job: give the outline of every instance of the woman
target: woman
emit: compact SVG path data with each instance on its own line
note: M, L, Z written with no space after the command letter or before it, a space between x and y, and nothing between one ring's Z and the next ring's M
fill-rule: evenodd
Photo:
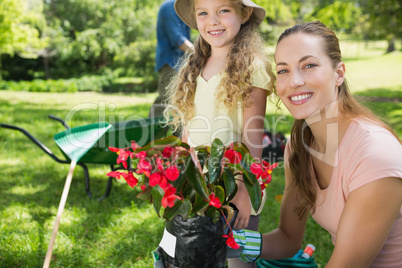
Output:
M338 40L334 33L319 21L297 25L287 30L279 37L275 54L277 76L276 93L295 119L291 132L291 138L287 145L285 155L285 174L286 186L282 200L279 227L275 230L262 236L262 244L261 259L279 259L293 256L300 248L309 211L316 221L331 234L335 248L326 267L402 267L402 150L400 141L390 128L378 119L369 111L354 100L349 91L345 78L345 65L341 60L341 54ZM240 238L243 234L234 232L236 241L242 242ZM248 260L243 255L241 259Z

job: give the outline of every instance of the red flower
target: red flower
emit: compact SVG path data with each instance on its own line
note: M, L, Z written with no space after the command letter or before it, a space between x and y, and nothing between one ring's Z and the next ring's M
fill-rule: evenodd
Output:
M167 189L166 189L165 193L162 199L162 205L164 208L169 207L173 207L176 199L182 200L181 199L179 196L175 195L176 191L176 188L172 187L171 187Z
M174 150L172 147L168 146L167 147L166 146L162 152L163 157L170 158L171 154L175 151Z
M140 188L143 192L146 188L146 185L141 185Z
M162 189L166 189L169 188L169 184L166 178L162 173L157 172L152 174L151 173L149 180L149 185L152 187L159 185Z
M114 177L115 178L120 179L121 173L122 172L116 171L112 171L106 174L106 175L110 177Z
M260 178L268 183L271 181L271 174L273 169L277 167L278 164L276 163L272 165L271 165L267 162L263 160L261 160L261 163L263 164L254 163L250 166L250 170L255 176L256 174L257 179Z
M165 175L170 181L174 181L179 177L180 173L180 172L176 166L174 165L173 165L169 167L165 170Z
M163 166L163 159L162 161L159 157L155 159L157 160L156 161L158 170L163 171L164 167Z
M124 178L129 186L133 188L137 185L138 181L134 176L132 171L131 171L127 173L121 173L121 174Z
M109 150L116 153L119 152L120 149L115 147L109 147Z
M137 158L141 158L139 159L144 158L148 155L147 154L146 151L142 151L140 152L135 154L136 159Z
M232 233L229 234L231 235L224 235L221 237L227 238L226 242L227 246L232 247L230 248L236 249L240 248L239 243L238 245L234 238Z
M162 175L161 174L157 172L158 173L154 173L150 175L149 180L149 184L152 188L153 187L159 184L161 180Z
M127 184L131 187L134 188L134 186L136 186L138 182L137 178L135 178L132 172L129 172L129 175L127 179L126 180Z
M240 163L240 162L242 159L242 155L238 152L233 149L229 149L225 152L224 156L228 159L230 163L235 164Z
M262 191L267 187L270 182L271 181L267 182L264 182L260 184L261 188Z
M148 177L150 176L150 172L152 168L152 167L151 163L144 158L141 158L139 162L137 168L137 172L135 173L142 174L146 174L144 175Z
M122 163L125 169L127 169L127 160L130 156L130 152L124 148L125 149L121 149L113 147L109 147L109 150L118 154L118 157L116 163L118 164Z
M131 141L132 145L131 148L132 146L133 151L134 151L139 147L137 143L135 141Z
M218 197L217 196L216 198L214 193L211 193L209 197L210 201L209 200L209 205L214 207L219 208L222 206L220 201Z

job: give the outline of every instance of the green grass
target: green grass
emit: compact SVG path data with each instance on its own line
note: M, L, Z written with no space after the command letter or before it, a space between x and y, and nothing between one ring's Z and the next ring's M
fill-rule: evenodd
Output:
M85 193L84 178L81 166L76 168L68 199L61 222L53 254L52 267L153 267L150 251L156 248L162 236L164 222L156 216L151 205L135 198L136 191L118 181L114 183L111 196L99 203L96 198L104 194L107 178L105 174L110 170L107 165L88 165L91 179L91 188L94 198L90 199ZM0 267L42 267L69 165L57 164L19 132L0 128L0 256ZM63 118L73 127L101 121L109 121L127 120L146 116L155 94L134 94L66 93L36 93L0 91L0 122L17 125L27 130L40 140L57 155L62 156L52 139L55 134L63 130L62 124L47 118L49 113ZM353 68L360 71L356 84L365 86L355 92L360 96L367 97L400 98L402 82L399 76L401 72L397 63L400 59L400 51L391 56L376 52L375 48L368 47L359 52L358 59L353 51L349 53L346 62L348 70ZM260 231L268 232L278 226L280 202L274 198L282 194L284 185L283 169L279 168L274 171L273 181L268 189L268 199L261 216ZM304 244L311 243L316 246L315 257L320 267L324 267L330 256L333 248L329 234L320 227L310 218L306 230ZM398 102L378 102L364 101L389 122L394 129L402 136L402 104ZM283 110L283 121L278 122L274 105L270 103L266 114L268 125L286 133L290 131L292 120L289 114ZM376 74L378 66L391 66L387 71L390 78L385 85L378 85ZM373 84L364 76L369 73ZM369 58L362 60L366 54ZM358 45L346 44L351 47Z

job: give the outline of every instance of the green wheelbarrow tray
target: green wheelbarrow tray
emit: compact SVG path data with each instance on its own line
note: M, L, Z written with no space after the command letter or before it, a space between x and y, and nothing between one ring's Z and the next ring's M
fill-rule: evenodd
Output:
M85 190L88 196L91 197L89 174L86 163L101 164L107 164L111 166L112 171L123 168L119 165L116 165L117 155L107 148L112 147L122 148L131 146L131 141L136 141L141 147L152 141L165 137L169 129L162 124L164 117L156 117L150 118L131 120L115 123L111 123L112 127L93 145L78 159L77 164L81 166L84 170ZM67 154L59 145L57 146L63 154L65 159L57 157L48 147L23 128L13 125L0 123L1 128L16 130L21 132L26 136L46 154L55 161L62 164L70 164L72 159ZM60 122L65 128L64 134L56 134L55 137L58 141L57 135L65 135L70 128L61 118L49 114L49 118ZM101 200L109 196L114 178L109 177L106 188L105 195L98 199ZM79 128L88 129L89 125L85 126L79 127L69 131L73 132Z
M112 152L107 148L111 147L122 148L131 146L131 141L136 141L139 146L143 146L154 140L162 138L166 135L167 129L163 127L162 123L163 117L159 117L155 118L149 118L112 123L112 128L103 135L96 144L93 145L81 158L77 163L87 163L104 164L115 165L118 157L116 153ZM61 150L66 159L70 160L69 156Z

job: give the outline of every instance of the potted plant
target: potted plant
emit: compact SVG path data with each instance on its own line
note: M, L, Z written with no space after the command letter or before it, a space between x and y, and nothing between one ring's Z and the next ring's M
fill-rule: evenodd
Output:
M122 165L125 171L110 171L107 175L118 179L123 177L130 187L140 187L142 191L136 197L152 202L158 216L167 220L165 231L177 238L176 245L171 254L164 253L165 261L174 267L224 267L227 245L236 247L230 228L225 225L232 220L236 212L235 207L230 203L237 191L236 175L243 175L243 180L250 197L252 207L257 211L261 204L263 192L262 191L271 180L271 172L278 164L271 165L263 160L255 159L251 156L247 147L243 143L237 142L225 147L219 139L215 139L210 146L200 146L193 148L176 137L171 136L151 142L143 147L138 146L136 142L132 140L132 146L125 148L108 148L118 154L117 163ZM224 228L230 231L224 234Z

